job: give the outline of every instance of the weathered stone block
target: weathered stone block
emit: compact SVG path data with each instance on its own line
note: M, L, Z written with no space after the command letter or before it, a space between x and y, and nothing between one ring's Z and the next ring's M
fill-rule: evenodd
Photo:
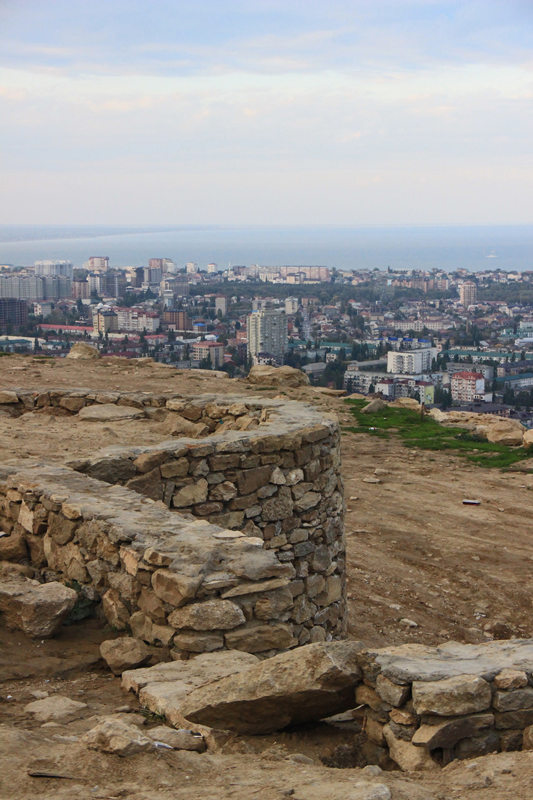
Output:
M189 628L197 631L220 630L228 630L245 623L245 617L240 607L229 600L216 599L192 604L178 609L171 613L168 619L169 624L177 629Z
M152 584L155 594L162 600L174 606L179 607L183 605L189 600L194 598L202 580L201 576L190 576L178 574L166 569L160 569L153 573L152 578Z
M272 470L271 466L264 466L253 469L245 470L238 473L237 478L237 485L240 494L245 495L252 493L269 483Z
M173 503L174 507L181 508L205 502L207 500L208 490L208 483L204 478L200 478L196 483L185 486L176 493L173 498Z
M481 678L473 675L461 675L437 681L429 682L414 681L412 689L414 710L419 714L435 714L441 716L459 716L487 710L491 704L492 696L489 684Z

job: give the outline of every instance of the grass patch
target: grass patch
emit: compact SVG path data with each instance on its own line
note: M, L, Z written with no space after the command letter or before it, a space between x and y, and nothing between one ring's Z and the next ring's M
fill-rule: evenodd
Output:
M347 400L357 425L346 429L355 433L366 433L383 438L389 438L391 428L402 439L406 447L438 451L452 451L466 458L471 462L480 466L504 469L530 456L523 447L513 447L488 442L464 428L443 426L428 416L421 418L420 413L404 408L386 408L371 414L362 414L362 409L368 402L363 400Z

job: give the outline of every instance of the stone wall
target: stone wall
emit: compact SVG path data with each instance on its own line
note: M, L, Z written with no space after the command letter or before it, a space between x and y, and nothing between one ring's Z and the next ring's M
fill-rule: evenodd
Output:
M357 659L363 671L364 681L356 689L357 712L370 739L385 750L404 769L428 769L437 764L444 766L452 760L478 757L492 752L527 749L533 749L533 640L510 640L474 645L451 643L436 647L412 644L376 650L360 651Z
M327 641L344 636L345 621L343 500L337 423L300 403L260 399L201 397L192 402L175 397L162 400L147 394L143 408L163 411L171 427L181 427L181 420L204 426L201 440L180 438L147 448L113 448L64 468L43 464L29 468L16 464L5 466L0 493L0 524L8 536L0 540L0 553L12 553L11 561L28 559L45 580L75 581L87 599L101 600L109 623L120 629L130 628L140 638L172 645L178 652L204 652L228 647L268 655L308 642ZM93 406L119 408L118 403L99 402L95 393ZM60 402L86 390L63 393Z

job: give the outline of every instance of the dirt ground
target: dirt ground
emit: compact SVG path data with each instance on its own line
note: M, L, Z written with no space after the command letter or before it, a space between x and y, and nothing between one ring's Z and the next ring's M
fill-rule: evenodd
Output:
M95 622L65 628L59 637L41 644L0 628L0 799L33 797L54 798L219 798L271 800L291 796L299 800L352 800L358 782L388 785L393 800L435 800L533 797L533 753L506 753L449 765L445 770L427 774L388 772L375 776L361 769L327 769L319 759L356 734L348 730L325 725L229 742L215 755L177 752L120 759L87 750L76 738L95 723L90 718L138 702L122 693L119 680L108 673L99 659L99 643L112 634ZM533 475L486 470L448 453L406 449L394 436L387 440L344 431L342 438L343 472L345 483L350 637L372 646L415 641L432 645L445 641L480 642L492 638L533 638L532 597L533 542L530 533ZM139 391L171 391L193 396L204 392L254 394L246 381L204 378L157 365L137 366L111 358L96 362L44 361L17 356L0 359L0 388L83 387ZM74 418L30 414L17 419L0 416L0 459L27 457L61 462L93 453L98 446L154 443L168 438L156 422L81 423ZM22 711L36 690L54 692L89 703L85 718L61 727L39 727ZM286 397L311 401L326 411L337 413L344 428L352 420L343 402L308 388L283 390ZM32 778L26 773L33 768L53 769L72 775L73 779ZM309 757L314 764L292 762L295 752ZM463 506L464 498L481 500L480 506ZM365 483L377 468L380 483ZM278 396L281 390L261 391L261 396Z

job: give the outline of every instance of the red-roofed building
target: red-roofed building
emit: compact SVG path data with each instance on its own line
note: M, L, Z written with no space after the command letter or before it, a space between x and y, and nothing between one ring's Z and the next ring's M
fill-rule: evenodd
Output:
M481 373L475 372L464 371L453 374L451 380L451 393L453 401L461 403L470 403L476 400L484 400L485 390L485 379Z

